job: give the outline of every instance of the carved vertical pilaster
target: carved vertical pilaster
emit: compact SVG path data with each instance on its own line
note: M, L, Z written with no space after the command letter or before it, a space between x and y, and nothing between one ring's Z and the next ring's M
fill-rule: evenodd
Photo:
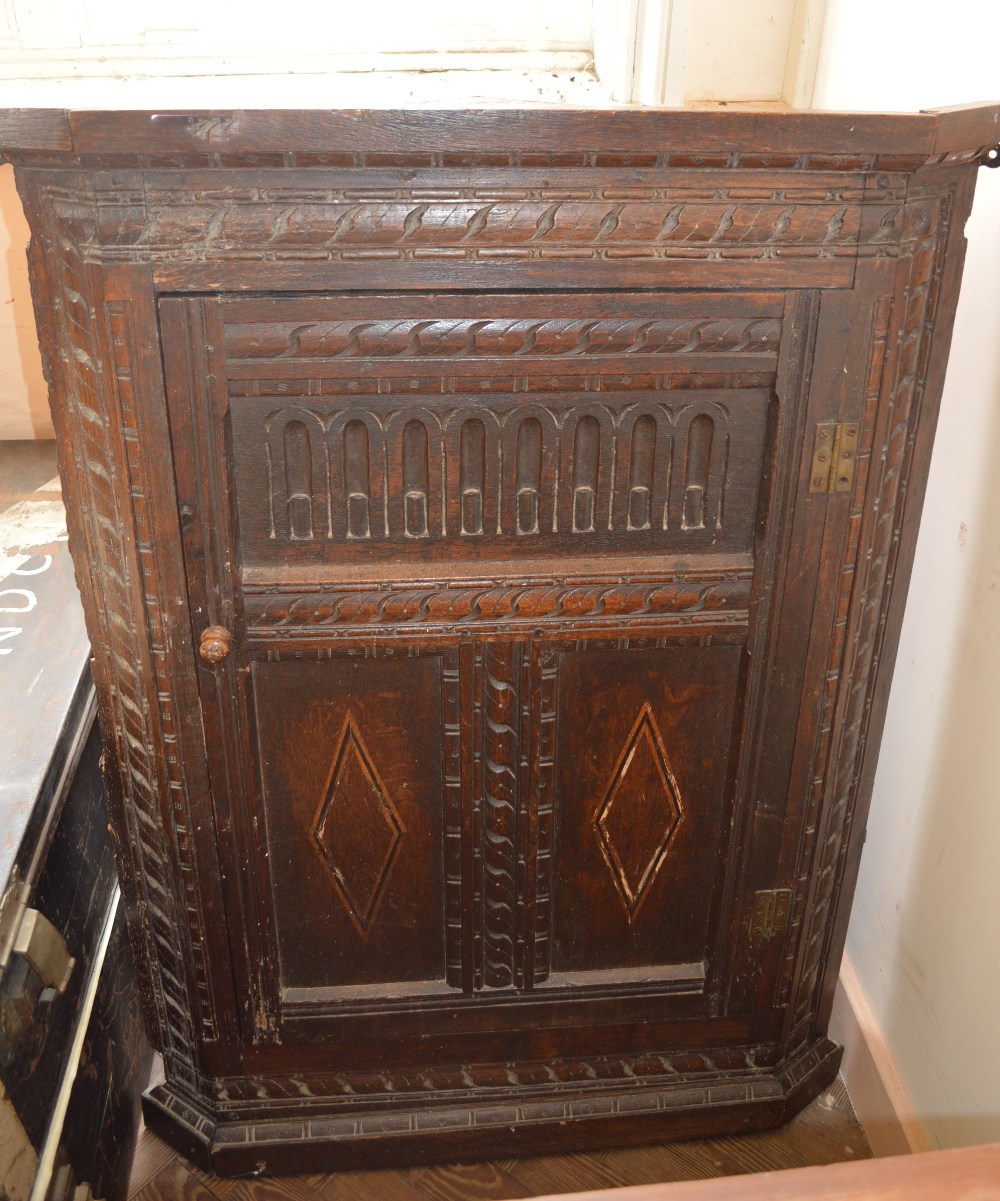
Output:
M30 252L38 324L54 422L59 435L60 472L66 497L70 542L90 636L95 648L94 675L106 748L105 772L112 812L112 826L147 1023L152 1041L175 1066L193 1064L199 992L185 936L191 915L182 912L186 881L178 876L169 831L176 833L164 752L174 734L169 718L165 726L159 703L163 662L153 660L162 641L155 579L148 561L149 536L141 491L137 496L131 474L142 453L135 434L135 409L130 350L134 337L123 310L103 307L103 271L86 263L83 247L95 238L93 199L89 175L58 176L59 202L36 176L19 178L32 228ZM45 295L52 304L37 303Z
M811 776L812 783L803 830L787 942L778 995L778 1004L787 1005L791 990L799 941L806 915L808 896L808 868L816 849L817 827L824 797L825 773L833 743L835 709L840 685L848 628L848 617L858 566L858 555L868 478L873 468L873 454L879 401L888 350L888 337L893 308L892 296L876 297L871 307L867 368L858 439L858 453L844 548L837 588L836 617L824 675L825 684Z
M548 973L555 747L556 651L535 643L484 643L467 649L463 655L464 749L464 852L468 865L462 890L462 922L468 936L462 946L464 973L458 971L459 937L449 916L449 983L465 982L465 988L529 989ZM451 863L449 838L452 826L458 831L458 802L449 811L457 815L446 834L446 862ZM458 872L449 874L454 883L450 898L458 897Z
M463 845L464 803L462 737L462 674L460 668L460 650L456 647L444 652L442 677L443 693L444 767L444 844L446 951L446 976L448 984L456 988L466 988L466 947L463 905L465 882Z
M555 816L555 777L558 653L551 645L535 644L535 667L538 685L537 696L536 744L537 750L536 766L533 852L534 856L534 898L528 921L534 944L533 982L541 984L548 976L550 964L551 902L553 867L552 856Z
M929 366L944 268L957 204L954 184L948 181L938 190L912 196L904 209L900 268L890 321L888 297L877 302L873 316L873 341L868 392L882 393L867 470L857 475L841 576L838 624L831 645L824 713L817 753L812 809L804 825L813 835L804 849L798 878L809 882L803 893L797 941L798 964L787 1021L788 1047L796 1047L810 1037L836 932L834 920L855 824L869 737L874 719L876 736L882 719L876 701L883 648L891 621L897 636L900 614L890 615L909 483L922 408L927 397ZM881 346L891 367L883 379Z
M512 643L486 644L482 650L481 830L482 835L478 850L482 880L482 982L485 987L505 988L515 986L515 949L519 866L519 825L523 817L520 765L520 743L525 733L519 711L523 684L522 673L523 646Z

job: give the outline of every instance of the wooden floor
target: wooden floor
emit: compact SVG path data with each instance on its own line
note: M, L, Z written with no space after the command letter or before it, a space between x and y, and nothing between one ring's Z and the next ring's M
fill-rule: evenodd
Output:
M141 1134L130 1185L130 1201L481 1201L721 1176L833 1163L871 1157L871 1152L841 1079L782 1130L763 1134L572 1155L505 1159L486 1163L223 1181L196 1170L147 1130Z

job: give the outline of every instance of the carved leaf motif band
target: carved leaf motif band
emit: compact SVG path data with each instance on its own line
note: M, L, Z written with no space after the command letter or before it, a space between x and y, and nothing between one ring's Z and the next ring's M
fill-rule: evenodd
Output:
M838 187L766 190L750 199L718 187L632 189L622 198L616 188L563 190L533 187L492 197L461 189L367 191L348 188L250 188L150 188L137 193L101 192L97 231L85 246L89 256L136 261L219 261L250 254L256 258L298 257L312 261L447 258L457 260L504 258L589 257L710 258L733 257L776 258L786 254L816 256L895 253L900 205L891 189L880 196L873 190L865 197L844 182ZM65 191L52 187L52 203L74 203Z

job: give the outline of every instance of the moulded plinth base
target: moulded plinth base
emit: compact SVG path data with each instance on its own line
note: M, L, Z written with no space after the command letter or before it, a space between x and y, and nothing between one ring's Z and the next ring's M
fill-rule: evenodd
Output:
M147 1126L200 1167L222 1175L327 1171L549 1153L746 1133L781 1126L835 1079L843 1049L823 1036L775 1068L727 1073L699 1073L674 1082L634 1080L628 1087L609 1090L588 1080L541 1086L520 1086L503 1095L491 1088L488 1095L437 1100L428 1094L399 1098L394 1104L358 1102L355 1108L332 1113L315 1101L261 1107L260 1117L233 1116L169 1082L155 1086L143 1098Z

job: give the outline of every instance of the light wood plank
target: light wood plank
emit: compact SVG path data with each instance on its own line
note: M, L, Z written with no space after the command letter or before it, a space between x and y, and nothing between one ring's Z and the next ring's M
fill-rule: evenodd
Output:
M717 1179L568 1194L551 1194L539 1201L1000 1201L1000 1143L976 1147L756 1174L733 1179Z

